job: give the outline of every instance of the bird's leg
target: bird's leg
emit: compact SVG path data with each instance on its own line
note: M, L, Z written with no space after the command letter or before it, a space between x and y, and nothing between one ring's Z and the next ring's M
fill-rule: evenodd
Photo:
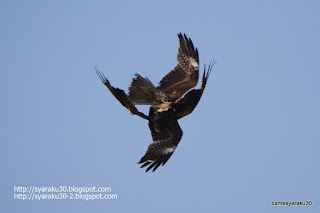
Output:
M129 105L129 109L132 115L137 115L142 118L148 120L149 120L149 116L147 116L143 113L138 111L136 107L132 104L133 105Z

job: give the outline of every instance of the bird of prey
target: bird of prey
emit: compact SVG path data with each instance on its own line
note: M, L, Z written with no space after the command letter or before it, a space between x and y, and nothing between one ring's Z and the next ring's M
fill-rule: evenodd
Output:
M96 73L105 85L119 102L133 114L147 120L153 141L149 146L145 154L137 164L142 164L141 168L148 166L146 172L150 170L155 171L160 165L164 165L172 155L181 139L183 133L178 123L179 119L189 114L194 110L200 99L205 88L209 76L215 62L213 59L206 70L205 64L200 89L191 89L197 85L199 76L199 56L197 48L195 48L192 41L184 34L179 33L178 36L180 45L177 57L178 65L163 78L156 88L147 77L143 77L138 74L135 75L129 88L129 93L127 94L121 89L113 87L103 73L95 66ZM148 116L138 110L135 105L151 105Z

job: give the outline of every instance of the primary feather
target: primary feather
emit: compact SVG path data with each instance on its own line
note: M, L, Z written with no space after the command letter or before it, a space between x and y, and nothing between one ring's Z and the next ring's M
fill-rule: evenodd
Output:
M180 33L178 35L180 45L177 57L178 65L161 80L158 87L155 87L148 78L143 78L137 73L130 86L128 95L121 89L112 87L108 79L95 67L97 74L105 85L121 104L128 109L131 113L139 116L144 119L148 120L153 141L149 146L145 154L138 163L142 164L141 168L147 167L146 172L150 170L155 171L161 165L163 166L169 159L176 149L181 139L183 133L178 123L179 119L191 113L197 105L202 95L211 71L215 61L212 61L209 65L207 70L205 65L200 89L191 89L197 85L199 76L199 56L197 48L195 48L190 38ZM150 105L149 117L138 111L135 105Z

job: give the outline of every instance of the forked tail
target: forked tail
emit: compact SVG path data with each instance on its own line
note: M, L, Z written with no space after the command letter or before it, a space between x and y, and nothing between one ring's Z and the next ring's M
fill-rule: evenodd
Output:
M135 74L136 78L133 78L132 82L129 88L129 98L133 104L138 105L152 105L156 103L161 103L161 100L156 88L148 78L144 78L139 75L140 74Z

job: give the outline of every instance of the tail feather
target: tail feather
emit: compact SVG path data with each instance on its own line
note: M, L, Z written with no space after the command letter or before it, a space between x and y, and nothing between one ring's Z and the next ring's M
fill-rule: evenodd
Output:
M129 98L132 102L133 104L138 105L152 105L152 104L160 102L159 99L156 88L148 78L144 78L139 75L140 74L135 74L136 78L133 78L132 82L129 88Z

